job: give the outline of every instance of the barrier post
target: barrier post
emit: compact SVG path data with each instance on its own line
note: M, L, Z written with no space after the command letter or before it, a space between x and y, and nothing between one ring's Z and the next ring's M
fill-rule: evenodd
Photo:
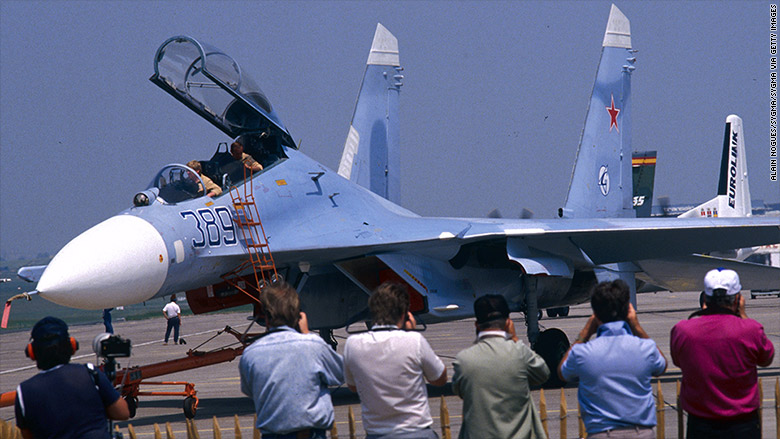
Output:
M7 422L1 419L0 420L0 439L7 439L5 438L11 439L13 434L12 426L10 422L7 423Z
M561 387L560 398L560 438L568 438L567 431L567 419L568 415L567 410L567 404L563 386Z
M356 439L356 427L354 413L351 405L348 410L348 416L349 434L349 438L352 439Z
M153 424L154 432L154 438L157 439L162 439L162 437L161 432L157 423L155 423Z
M775 393L775 400L776 432L776 436L774 437L780 438L780 377L776 378Z
M14 434L11 422L7 422L0 418L0 439L14 439Z
M548 422L547 417L547 407L546 400L544 394L544 390L543 387L540 391L540 415L543 427L545 434L545 436L549 437L549 432L547 422Z
M684 416L683 409L681 405L681 399L680 394L681 384L678 379L676 382L676 403L677 419L677 423L678 439L684 439Z
M170 422L166 422L166 435L167 439L175 439L175 438Z
M13 426L11 422L5 422L4 420L0 419L0 437L3 439L9 438L7 439L12 439L14 434L13 430Z
M0 438L5 439L12 439L21 438L21 430L13 424L13 421L9 422L5 422L4 420L0 419Z
M213 416L213 438L216 439L221 439L221 430L218 424L218 422L216 416Z
M132 424L128 424L127 426L128 430L128 433L130 437L130 439L137 439L137 436L135 432L134 428Z
M239 422L239 418L237 414L235 415L234 416L234 438L237 439L242 439L242 436Z
M763 428L763 386L762 378L758 378L759 401L758 415L759 419L759 432L762 436Z
M665 426L664 405L664 401L662 391L661 382L659 379L657 382L657 400L656 404L657 420L657 439L665 439Z
M451 439L450 419L449 414L448 408L444 396L441 396L440 403L440 415L441 427L442 435L443 439Z
M188 428L188 439L200 439L199 432L195 423L194 420L186 419L187 424Z

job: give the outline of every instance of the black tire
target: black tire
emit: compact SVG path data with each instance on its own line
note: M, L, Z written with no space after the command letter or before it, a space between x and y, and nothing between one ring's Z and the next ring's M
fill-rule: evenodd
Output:
M557 310L560 308L548 308L546 311L548 317L552 318L557 316Z
M338 345L338 341L333 334L333 331L330 329L320 329L319 332L320 337L336 352Z
M555 328L551 328L542 332L539 336L533 348L545 361L550 371L550 377L542 386L546 388L555 388L562 387L566 383L558 377L557 371L558 365L570 346L568 339L565 333L559 329Z
M127 404L129 411L129 416L130 418L134 418L136 416L138 404L138 398L129 395L124 397L125 400Z
M191 419L195 417L197 410L196 403L196 399L190 396L184 399L183 408L184 414L186 418Z
M568 316L570 311L570 307L568 306L564 306L566 307L562 307L558 308L558 315L564 317Z

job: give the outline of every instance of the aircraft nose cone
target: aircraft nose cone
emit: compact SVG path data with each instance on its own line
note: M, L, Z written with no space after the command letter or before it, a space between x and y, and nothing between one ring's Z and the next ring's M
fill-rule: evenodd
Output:
M77 236L58 252L44 271L37 286L40 296L57 304L80 309L99 309L142 302L154 296L167 278L168 257L165 243L159 232L146 220L130 215L120 215L112 217Z

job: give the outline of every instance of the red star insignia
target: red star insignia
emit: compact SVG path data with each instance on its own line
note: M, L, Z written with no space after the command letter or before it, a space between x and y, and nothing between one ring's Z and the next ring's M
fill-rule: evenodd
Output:
M611 120L610 121L610 132L611 132L613 125L619 134L619 128L617 122L617 117L621 110L616 108L614 104L614 97L615 96L611 95L611 107L605 107L608 112L609 112Z

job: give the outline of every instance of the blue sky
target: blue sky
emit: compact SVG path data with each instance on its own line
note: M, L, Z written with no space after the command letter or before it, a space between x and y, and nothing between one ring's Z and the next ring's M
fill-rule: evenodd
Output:
M506 216L517 216L526 207L538 218L551 218L564 202L609 13L610 2L471 2L467 1L341 2L322 1L138 2L27 2L2 0L0 8L0 253L5 258L55 252L77 234L130 206L134 194L143 189L164 164L210 158L218 143L229 139L148 81L156 48L171 35L188 34L227 51L258 81L303 152L336 170L377 21L397 36L405 79L401 94L402 205L422 215L482 217L496 207ZM632 42L639 51L633 82L633 149L658 151L655 196L670 196L672 203L699 203L715 196L725 116L734 112L744 120L752 198L780 202L780 184L769 179L769 2L616 2L631 22Z

